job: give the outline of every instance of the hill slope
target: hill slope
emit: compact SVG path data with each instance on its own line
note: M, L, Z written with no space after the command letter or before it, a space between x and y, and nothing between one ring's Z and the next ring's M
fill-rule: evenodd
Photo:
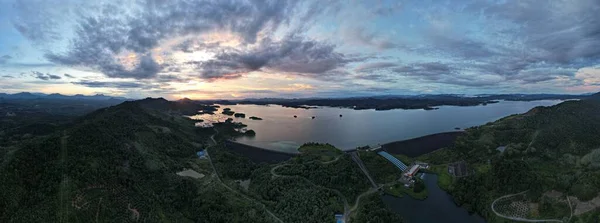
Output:
M238 134L233 128L241 123L226 122L217 124L214 128L194 128L194 121L185 116L199 111L210 112L215 108L187 100L172 102L161 99L147 99L129 102L95 111L66 126L60 126L59 131L43 136L38 136L9 147L0 147L0 222L282 222L332 222L336 213L352 213L350 209L359 194L368 189L368 183L358 168L347 155L330 145L305 145L304 149L311 148L316 149L282 163L269 164L256 162L227 148L224 141ZM356 209L356 218L369 219L377 215L379 219L400 219L395 215L388 212L379 197L369 197L369 210ZM211 159L199 159L195 153L203 148Z
M199 105L182 105L183 102L169 102L163 99L146 99L141 101L129 102L99 110L83 117L60 132L26 141L19 145L0 149L0 222L81 222L85 221L116 222L141 221L158 222L170 221L181 222L237 222L245 220L263 222L271 221L262 210L243 200L228 193L225 189L214 184L212 178L206 177L199 179L178 176L174 173L186 169L191 169L205 175L211 175L209 161L197 159L195 152L203 148L212 131L202 132L194 127L194 122L181 115L199 107Z
M599 197L600 189L600 102L597 94L586 99L578 101L567 101L551 107L537 107L524 114L509 116L494 122L481 126L468 129L465 135L458 138L453 148L441 150L421 157L421 159L440 164L456 161L465 160L470 168L470 177L455 179L449 190L459 204L479 213L489 219L495 219L495 215L491 213L490 205L494 199L504 195L528 190L526 201L538 209L530 213L532 218L557 218L569 216L570 212L564 195L572 196L571 200L577 200L583 202ZM561 199L548 203L549 194L558 194L563 194ZM581 202L575 209L581 212L590 210L578 210L584 206ZM502 153L498 148L500 147L506 148Z

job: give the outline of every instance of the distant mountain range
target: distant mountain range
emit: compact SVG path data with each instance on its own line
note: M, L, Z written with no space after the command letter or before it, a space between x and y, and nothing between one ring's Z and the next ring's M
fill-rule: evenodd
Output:
M343 103L334 103L329 106L353 107L355 106L366 109L380 107L380 106L369 105L364 107L359 105L358 101L364 101L368 102L374 99L378 105L383 102L397 101L410 102L420 101L429 106L449 105L474 105L486 103L493 103L499 100L518 101L549 100L557 100L580 99L591 97L595 93L587 93L585 94L479 94L475 95L457 94L431 94L409 95L383 95L363 97L321 98L317 97L301 98L252 98L225 100L218 99L212 100L197 100L206 103L210 103L227 105L228 104L278 104L293 107L297 107L301 105L316 106L327 106L327 104L334 102L345 102ZM101 94L91 95L84 95L80 94L72 95L65 95L57 93L50 94L27 92L22 92L13 94L0 93L0 99L11 100L47 99L70 100L88 100L103 101L107 100L124 101L135 100L125 97L109 96ZM384 110L395 108L410 108L413 106L391 106L391 108L381 108ZM179 101L196 101L185 98ZM427 106L420 105L415 108L426 108ZM451 101L454 103L447 103Z
M317 106L344 107L358 110L365 109L385 110L398 109L418 109L433 110L440 106L448 105L451 106L470 106L485 105L498 102L503 100L508 101L524 101L547 100L561 100L582 99L592 97L591 94L581 94L577 95L563 94L500 94L478 95L450 94L424 95L398 95L394 96L390 95L363 97L331 98L307 98L285 99L270 98L256 99L230 100L221 100L203 101L206 103L211 103L224 105L241 104L252 104L259 105L276 104L286 107L301 108L308 109Z
M541 100L545 98L550 99L562 99L566 98L571 99L583 98L594 94L595 93L573 94L516 94L476 94L472 95L468 94L429 94L407 95L382 95L368 96L346 97L318 97L296 98L250 98L226 100L219 100L222 101L229 101L233 102L246 101L244 102L257 101L263 102L272 101L296 101L319 100L331 100L354 99L428 99L451 98L490 98L500 100L506 99L509 100L521 100L530 99Z
M101 94L91 95L87 95L77 94L72 96L55 93L51 94L38 93L24 92L20 92L22 93L8 94L4 93L0 93L0 99L11 99L15 100L34 99L52 99L75 100L119 100L121 101L130 100L130 99L123 97L108 96Z

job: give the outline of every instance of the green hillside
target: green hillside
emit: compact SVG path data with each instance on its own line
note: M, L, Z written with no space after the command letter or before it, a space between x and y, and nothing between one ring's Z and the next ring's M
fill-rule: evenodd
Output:
M289 222L332 222L335 214L347 213L352 220L376 219L380 222L399 221L398 217L385 208L380 197L370 192L368 181L349 157L330 145L307 143L299 149L301 154L285 162L272 164L258 163L227 148L223 141L241 133L233 130L243 124L228 121L213 128L197 128L187 116L199 112L213 112L213 107L186 100L171 102L161 99L144 99L101 109L26 138L20 139L0 148L0 222ZM471 211L479 213L491 222L504 222L491 211L490 204L501 196L527 191L520 202L530 207L525 217L566 220L573 210L572 222L588 222L599 217L594 201L600 199L600 95L585 100L564 102L556 106L535 108L524 114L509 116L482 126L471 128L451 147L416 158L434 164L431 171L441 174L442 186L452 194L456 202ZM383 182L394 181L396 173L394 167L380 158L362 152L365 163L377 180ZM451 178L446 171L447 163L462 161L467 162L469 177ZM199 159L195 152L205 149L210 155L210 159ZM361 195L365 202L355 203Z
M551 107L537 107L524 114L509 116L482 126L470 128L465 136L459 138L453 148L444 149L419 157L435 164L443 164L464 160L469 167L470 176L455 179L449 190L458 204L465 206L469 210L479 213L493 221L499 220L492 212L490 206L493 200L504 195L527 191L526 203L533 207L529 217L534 218L559 218L570 215L570 210L566 199L567 195L578 200L573 204L576 216L572 217L576 221L580 212L594 213L593 208L582 209L585 202L600 196L600 101L597 95L581 101L567 101ZM561 194L560 198L552 200L550 194ZM505 148L504 152L498 151L499 147Z
M263 222L272 221L261 208L243 199L233 195L210 177L212 171L207 160L199 160L195 153L204 147L213 131L203 132L193 127L194 122L182 115L199 105L184 105L180 102L169 102L163 99L148 99L140 101L129 102L96 111L81 118L61 131L26 141L16 146L2 148L0 163L0 222L126 222L131 221L160 222L238 222L242 221ZM190 169L207 176L200 179L175 175L184 169Z
M307 144L300 149L304 154L285 162L272 164L258 163L227 148L223 141L240 134L234 130L242 124L229 121L219 124L214 128L195 128L193 120L185 117L199 111L210 112L215 108L185 100L175 102L148 98L98 110L67 124L58 126L56 131L30 138L8 147L0 147L0 222L334 222L334 214L348 212L359 195L370 188L364 176L348 156L331 145ZM385 212L379 219L399 219L396 215L387 212L379 197L372 197L367 200L377 206L377 211L361 210L364 205L356 204L356 217L366 219ZM209 153L210 159L198 159L196 152L203 149Z

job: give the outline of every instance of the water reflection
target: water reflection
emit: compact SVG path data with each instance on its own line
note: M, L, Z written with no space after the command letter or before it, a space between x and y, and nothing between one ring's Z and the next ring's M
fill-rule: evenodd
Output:
M199 115L193 117L205 120L205 122L223 121L228 118L232 118L237 122L242 122L248 125L248 129L253 129L257 133L255 137L238 138L239 142L269 149L293 152L302 144L306 142L314 142L329 143L341 149L350 149L360 146L384 143L418 137L441 132L452 131L456 128L465 128L484 124L512 114L523 113L536 106L549 106L562 102L558 100L543 100L526 102L508 101L482 106L459 107L455 106L442 106L437 110L394 110L384 111L343 109L345 108L320 107L316 109L301 109L287 108L276 105L267 106L259 105L223 105L215 115ZM245 113L247 117L256 116L264 120L252 120L245 118L237 118L220 114L223 108L229 107L235 112Z
M451 222L471 223L472 222L485 222L483 218L477 215L471 215L464 209L455 205L452 199L452 197L438 187L437 182L437 175L427 173L424 179L428 192L428 198L422 201L406 196L399 198L388 195L383 196L384 203L393 211L401 215L406 222L413 223Z

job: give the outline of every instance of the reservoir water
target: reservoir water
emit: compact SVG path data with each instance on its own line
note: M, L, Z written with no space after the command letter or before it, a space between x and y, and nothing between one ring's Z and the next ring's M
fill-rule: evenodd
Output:
M442 106L437 110L390 110L386 111L364 110L356 110L343 108L321 107L314 109L302 109L288 108L276 105L263 106L259 105L223 105L215 115L206 114L193 117L202 119L207 123L233 118L237 122L242 122L248 125L248 129L253 129L256 133L256 137L246 137L236 138L238 142L268 149L290 152L295 152L300 145L306 142L314 142L329 143L341 149L352 149L359 146L379 144L408 139L441 132L454 131L457 127L462 129L487 123L509 115L523 113L537 106L550 106L562 102L558 100L544 100L540 101L502 101L498 103L479 106L460 107L456 106ZM428 192L428 198L422 201L406 196L400 198L387 195L383 195L383 201L391 210L400 214L405 221L413 223L446 222L485 222L480 216L470 214L464 209L455 205L450 195L437 186L437 175L427 174L424 179ZM247 118L237 118L220 114L223 108L228 108L237 113L244 113ZM264 120L250 120L250 116L257 116Z
M462 107L458 106L441 106L436 110L403 110L399 109L383 111L367 110L356 110L344 108L324 107L313 109L304 109L288 108L276 105L223 105L215 115L200 115L196 117L208 121L231 117L237 122L242 122L248 125L248 129L253 129L257 135L253 137L244 137L236 139L238 142L268 149L290 152L295 152L300 145L306 142L312 142L329 143L341 149L352 149L360 146L380 144L413 138L436 133L452 131L456 128L465 128L484 124L512 114L523 113L537 106L550 106L560 103L560 100L542 100L540 101L504 101L487 105ZM220 114L223 108L231 108L232 111L246 114L246 118L237 118ZM262 118L264 120L249 120L250 115Z
M455 205L452 199L452 197L438 187L437 182L437 176L432 174L426 174L424 180L428 193L428 198L424 200L417 200L409 196L406 196L399 198L388 195L384 195L382 198L385 204L393 211L401 215L406 222L413 223L449 222L474 223L485 222L483 218L477 215L471 215L464 209Z

